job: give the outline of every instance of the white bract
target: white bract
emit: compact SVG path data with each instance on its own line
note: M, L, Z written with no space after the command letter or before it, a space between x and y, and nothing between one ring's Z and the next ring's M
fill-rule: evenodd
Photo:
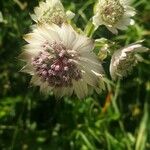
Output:
M94 90L100 91L104 88L104 84L102 79L104 74L104 71L101 64L96 57L92 51L94 46L93 41L89 38L83 35L76 33L73 28L69 25L62 24L61 28L55 24L47 25L48 24L44 25L44 24L34 29L32 33L27 34L24 38L28 43L28 44L24 46L24 52L19 57L27 62L26 66L21 70L32 75L31 83L37 86L40 86L41 91L48 93L52 90L57 97L70 96L74 93L80 99L85 97Z
M112 33L116 34L118 33L118 29L123 30L127 29L128 24L129 25L133 25L134 23L134 21L130 18L135 15L135 11L134 8L130 7L128 3L128 0L99 0L95 7L95 14L93 18L93 24L94 24L96 28L101 25L105 25Z
M138 60L136 56L137 53L147 52L149 49L145 47L144 48L141 44L142 41L136 43L134 43L128 46L116 51L112 56L110 67L110 73L113 80L116 80L118 78L123 78L121 77L127 76L127 74L131 72L133 68L138 62Z
M34 11L35 14L32 14L31 17L36 23L46 23L50 24L52 23L56 24L60 26L63 23L67 21L67 17L68 19L72 19L73 16L74 18L74 13L70 12L72 11L67 11L66 14L64 8L60 0L46 0L46 2L40 2L38 7L35 8Z

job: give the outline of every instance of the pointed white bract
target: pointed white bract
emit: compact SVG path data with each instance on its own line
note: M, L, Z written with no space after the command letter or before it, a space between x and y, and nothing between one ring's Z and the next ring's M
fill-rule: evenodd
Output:
M143 41L139 41L141 42L134 43L128 46L123 48L116 51L112 56L110 67L110 73L113 80L116 80L117 78L121 78L128 75L128 73L130 73L135 65L138 63L138 58L137 60L136 54L139 53L147 52L149 49L147 48L142 46L141 43Z
M93 52L92 52L94 45L93 41L87 37L79 34L69 25L64 24L60 27L54 24L49 25L45 24L41 25L43 26L38 26L34 29L32 33L27 34L24 38L28 43L28 44L24 46L24 50L20 57L28 64L21 70L32 75L31 83L35 85L40 86L41 91L47 93L51 92L52 90L57 97L70 96L74 93L80 99L85 97L89 94L91 90L101 91L104 87L104 83L102 79L104 74L103 68L101 64L97 59Z
M46 23L50 24L52 23L56 24L60 26L63 23L67 21L68 13L66 14L63 6L60 0L46 0L46 2L40 2L38 8L37 6L34 10L34 14L31 15L31 17L36 23L40 23L41 24Z
M118 29L121 30L126 30L128 25L133 25L135 21L130 18L135 15L135 11L129 4L127 0L99 0L95 7L95 14L93 18L93 24L94 24L96 28L101 25L105 25L112 33L116 34L118 33Z

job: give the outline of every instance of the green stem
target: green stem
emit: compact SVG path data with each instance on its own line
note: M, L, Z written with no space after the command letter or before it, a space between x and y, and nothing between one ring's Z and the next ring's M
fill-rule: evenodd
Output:
M18 133L19 127L23 113L25 109L25 101L24 99L23 105L21 111L22 109L22 111L19 116L17 121L15 129L12 140L10 149L13 150L15 145L16 139Z
M88 37L92 37L97 28L95 28L95 27L91 21L90 20L85 28L85 32Z
M115 92L114 98L112 99L112 103L114 110L116 114L120 115L120 113L119 109L117 105L117 99L119 95L120 85L120 80L118 80ZM128 137L124 128L124 126L121 120L119 118L119 125L122 132L127 139L128 139ZM125 140L126 146L127 146L127 150L132 150L132 149L129 142L127 141L129 140Z

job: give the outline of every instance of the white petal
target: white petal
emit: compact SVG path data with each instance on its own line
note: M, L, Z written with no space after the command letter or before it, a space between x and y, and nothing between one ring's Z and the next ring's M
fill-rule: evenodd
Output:
M110 64L110 68L109 69L111 77L113 80L116 80L116 76L117 77L115 72L116 70L116 66L114 66L113 59Z
M125 13L125 16L131 17L135 15L136 13L135 9L133 7L127 6Z
M54 96L55 94L56 98L62 98L64 96L69 96L70 97L73 93L73 88L71 87L56 87L52 90L54 91Z
M125 26L130 25L130 20L132 20L128 17L124 17L119 21L121 22L118 22L117 26L122 26L120 25Z
M118 34L118 30L115 28L106 26L108 30L114 34Z
M32 60L33 56L33 54L29 52L25 51L23 51L18 57L18 59L24 60L28 61L28 62Z
M101 16L97 13L93 18L93 24L97 27L103 24L104 24L104 23L101 18Z
M122 51L126 53L129 52L134 52L132 53L136 52L140 52L138 53L143 52L147 52L149 49L145 47L144 47L139 43L135 44L132 44L123 48Z
M126 30L128 25L130 24L130 18L126 18L128 19L124 18L120 20L115 26L117 28L121 30Z
M33 67L29 64L27 64L27 65L23 67L20 71L26 73L30 73L28 74L34 75L34 71Z
M85 52L92 51L92 50L94 46L94 41L84 36L80 36L82 35L78 36L76 41L75 42L74 47L73 45L73 50L75 50L79 52L80 53L81 53L85 51Z
M81 80L77 81L73 80L73 84L74 90L78 98L81 99L87 96L88 92L87 84L84 82L82 81L84 80Z
M24 38L28 43L35 44L43 43L45 40L41 35L34 32L32 33L31 33L24 35Z
M37 23L37 16L34 14L30 14L31 19Z
M75 13L71 12L73 11L68 10L66 13L67 18L69 19L73 19L75 17Z
M48 95L53 88L49 86L47 82L45 82L41 84L40 87L40 91L45 94Z
M60 37L58 33L60 32L58 32L59 30L58 26L57 28L56 25L52 24L54 25L52 25L48 27L47 25L47 28L43 27L42 26L38 28L39 33L46 41L51 42L56 41L60 41Z
M39 77L35 75L33 75L31 79L30 84L33 84L37 86L40 86L42 83Z
M55 87L53 90L54 94L57 99L59 99L63 97L63 91L62 90L64 89Z
M76 34L72 28L71 26L66 26L68 25L63 24L61 29L60 32L60 36L62 40L63 43L67 48L72 49L72 46L76 39Z
M79 52L80 54L80 58L87 59L89 59L86 61L90 60L95 62L99 64L101 62L99 62L97 57L96 56L93 51L89 51L89 49L86 50L88 51L83 51Z
M104 72L103 68L100 62L98 64L95 60L95 62L91 60L84 58L80 58L80 64L83 68L83 70L86 69L87 71L87 69L93 72L93 73L97 73L98 76L98 73L100 77L101 76L105 73Z
M23 47L23 51L24 49L25 53L29 53L30 56L30 53L33 57L37 55L41 50L40 47L41 49L41 43L37 43L39 44L28 44L24 46Z
M64 87L63 90L64 95L63 93L64 96L69 96L70 97L73 93L73 88L71 87Z
M83 72L83 80L89 85L95 88L96 87L98 87L98 83L97 80L98 82L98 77L96 76L88 70L89 71L86 70L84 74Z

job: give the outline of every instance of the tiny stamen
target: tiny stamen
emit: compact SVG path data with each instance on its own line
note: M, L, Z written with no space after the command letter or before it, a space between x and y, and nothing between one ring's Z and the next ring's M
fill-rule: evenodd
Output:
M35 57L32 61L32 65L34 66L36 73L41 79L42 81L46 81L51 86L59 86L57 87L64 86L68 86L72 85L72 79L77 80L81 79L82 77L81 71L78 69L76 63L70 60L74 58L75 56L75 60L77 56L78 56L75 51L69 50L67 50L65 46L61 43L58 43L54 42L50 44L47 42L46 42L42 45L43 49L40 53L39 53L37 57Z

